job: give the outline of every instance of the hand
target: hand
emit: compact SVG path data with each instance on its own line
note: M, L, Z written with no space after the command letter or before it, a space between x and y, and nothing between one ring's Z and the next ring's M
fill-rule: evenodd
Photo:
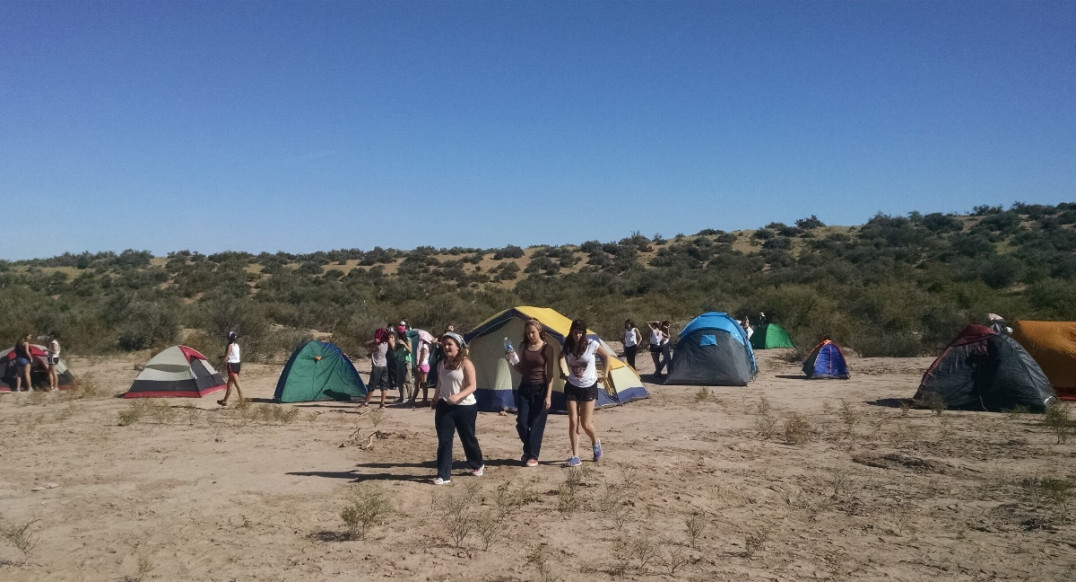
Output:
M551 407L551 401L548 397L544 402L544 409L548 411Z

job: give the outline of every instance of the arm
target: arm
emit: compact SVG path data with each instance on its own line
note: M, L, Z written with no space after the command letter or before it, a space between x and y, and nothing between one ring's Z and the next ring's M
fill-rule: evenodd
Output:
M542 350L545 352L546 380L546 391L544 403L544 408L547 410L551 408L551 396L553 388L553 384L554 378L553 373L554 365L553 350L550 344L546 343Z
M642 340L642 336L640 330L639 332L638 328L633 328L633 332L636 339L636 345L641 345Z
M608 379L611 368L611 359L615 356L601 344L599 344L597 352L603 356L603 371L599 378L600 379Z

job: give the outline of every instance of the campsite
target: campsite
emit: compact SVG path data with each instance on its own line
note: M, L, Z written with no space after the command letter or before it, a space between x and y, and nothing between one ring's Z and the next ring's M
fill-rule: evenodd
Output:
M118 399L153 354L148 350L119 356L71 358L82 386L58 393L7 394L0 412L4 525L25 525L25 553L9 542L0 544L0 569L5 580L460 580L549 580L1064 580L1076 574L1073 475L1075 439L1063 442L1042 414L917 409L900 404L912 395L933 358L876 358L848 354L849 380L806 380L799 361L787 361L788 350L770 349L757 352L759 374L747 387L653 384L644 358L639 369L650 397L599 410L596 419L608 452L602 462L573 472L562 467L566 418L551 415L545 438L547 452L538 468L520 467L513 416L481 412L477 430L489 467L483 478L459 475L445 488L429 485L436 439L429 410L390 406L381 411L334 400L282 404L271 402L286 360L252 364L243 369L249 407L219 409L217 392L200 398ZM370 524L363 539L352 539L340 514L358 497L383 501L392 512ZM369 361L358 361L360 375L368 372Z

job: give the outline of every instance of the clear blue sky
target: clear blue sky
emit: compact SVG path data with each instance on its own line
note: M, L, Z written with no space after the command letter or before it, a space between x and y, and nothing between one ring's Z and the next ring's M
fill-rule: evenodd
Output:
M149 250L159 257L176 250L302 253L340 248L503 247L619 240L637 231L647 236L751 228L813 216L830 225L862 224L876 213L968 212L977 205L1076 202L1076 1L648 1L436 2L94 1L0 0L0 246L0 259L14 260L86 251Z

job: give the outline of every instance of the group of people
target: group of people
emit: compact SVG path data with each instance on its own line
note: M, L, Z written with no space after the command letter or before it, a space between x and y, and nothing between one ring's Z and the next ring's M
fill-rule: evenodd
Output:
M20 337L16 342L14 347L15 371L15 392L33 392L33 387L31 373L33 362L33 355L31 345L32 335L28 333ZM54 332L43 338L47 342L44 344L49 385L47 390L54 391L59 389L57 365L58 367L60 360L60 345L57 334Z
M585 323L577 319L572 322L558 362L540 321L532 318L525 322L519 350L506 351L505 358L520 375L520 383L515 393L517 416L516 429L522 444L521 464L526 467L538 467L547 417L551 407L554 379L565 380L564 393L569 420L568 435L570 454L564 465L571 467L581 466L579 432L589 437L593 461L602 459L603 451L593 420L599 384L608 378L613 354L598 341L587 337ZM437 474L431 481L437 485L450 484L454 438L459 437L471 473L476 476L484 475L485 463L476 433L478 407L475 393L477 386L475 369L464 338L450 328L433 341L419 340L418 356L424 364L413 368L424 377L428 372L435 390L429 406L435 411L434 422L438 440L436 457ZM397 364L410 349L405 326L401 323L393 335L380 330L370 343L373 362L370 391L381 390L383 404L389 364L388 353L396 353ZM427 387L426 378L416 376L410 402L415 402L418 389ZM438 352L431 365L425 350ZM401 391L400 401L407 401L406 391Z
M671 371L672 367L671 354L671 321L648 321L648 326L650 330L649 341L649 348L654 365L655 374L658 378L662 377L664 371ZM636 368L636 358L638 349L642 342L642 336L632 319L624 321L624 351L626 361L632 368Z
M368 406L373 396L374 390L380 392L380 408L386 405L386 392L392 388L398 391L397 402L417 405L417 398L420 388L423 396L422 404L429 403L428 393L430 386L431 360L439 355L440 342L424 331L410 329L404 320L394 327L388 326L375 330L374 338L367 343L372 365L367 396L362 406Z

